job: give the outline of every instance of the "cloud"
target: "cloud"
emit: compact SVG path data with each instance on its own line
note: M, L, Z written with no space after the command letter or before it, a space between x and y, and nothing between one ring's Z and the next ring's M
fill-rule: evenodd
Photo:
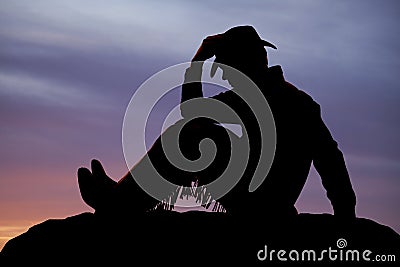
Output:
M0 92L9 96L18 97L23 97L28 98L32 101L46 102L52 105L60 105L72 108L88 108L107 109L107 106L104 100L102 102L98 100L99 96L88 95L85 89L73 87L43 79L28 76L23 74L9 73L0 73ZM87 99L91 99L90 103Z

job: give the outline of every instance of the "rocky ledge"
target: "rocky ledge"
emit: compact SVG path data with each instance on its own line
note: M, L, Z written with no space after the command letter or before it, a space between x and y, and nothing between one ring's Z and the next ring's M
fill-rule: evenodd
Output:
M48 263L54 266L64 263L92 264L96 262L123 263L129 266L157 265L180 266L204 265L213 266L217 264L246 266L291 265L327 264L332 265L352 265L365 264L381 266L388 265L398 266L400 259L400 235L390 228L365 218L360 218L350 221L340 221L330 214L301 214L289 220L279 220L266 217L262 219L254 217L237 219L223 213L209 213L193 211L183 213L163 211L150 213L140 217L103 219L92 213L84 213L63 219L51 219L32 227L25 233L12 239L6 244L1 253L1 261L14 265L27 261L31 263Z

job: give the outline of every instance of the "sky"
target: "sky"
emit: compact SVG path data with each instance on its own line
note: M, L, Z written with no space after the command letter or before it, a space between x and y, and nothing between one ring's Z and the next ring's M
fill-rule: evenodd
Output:
M286 79L309 94L321 105L323 118L344 155L357 198L356 212L359 217L369 218L400 231L399 193L400 185L400 104L399 56L400 52L400 4L396 1L341 0L333 1L176 1L36 0L1 0L0 5L0 247L9 239L27 230L30 226L51 218L61 218L93 210L84 204L80 196L76 174L78 167L89 166L92 158L100 159L110 176L117 181L127 172L122 146L122 124L126 108L135 90L152 75L170 66L189 61L204 38L238 25L253 25L263 38L275 44L279 48L269 52L270 65L281 65ZM300 212L321 213L333 213L317 172L311 170L309 178L296 206ZM179 89L168 96L168 105L179 103ZM160 108L157 112L161 118L168 108ZM154 125L153 138L158 135Z

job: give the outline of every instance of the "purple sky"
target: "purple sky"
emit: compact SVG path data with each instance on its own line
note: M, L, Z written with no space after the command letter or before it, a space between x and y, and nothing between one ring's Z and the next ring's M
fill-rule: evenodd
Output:
M254 26L262 37L278 46L278 50L269 52L270 65L282 64L286 79L311 95L321 106L324 119L344 154L358 200L357 214L390 226L400 233L399 195L400 179L400 104L399 56L400 44L400 4L396 1L224 1L114 1L38 1L8 0L0 3L0 157L0 249L6 240L35 223L48 218L59 218L90 210L81 200L76 179L76 171L81 166L88 166L92 158L100 159L111 176L117 181L127 170L122 153L121 132L124 113L131 97L137 87L153 74L169 66L190 60L204 36L225 31L232 26L250 24ZM297 205L301 212L332 212L318 176L313 170ZM179 94L171 94L170 100L178 104Z

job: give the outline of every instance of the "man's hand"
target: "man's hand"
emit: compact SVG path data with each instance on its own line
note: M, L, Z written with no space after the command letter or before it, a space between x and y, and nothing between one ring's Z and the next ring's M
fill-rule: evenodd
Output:
M218 45L222 37L222 35L218 34L219 35L214 35L206 37L203 41L201 45L198 49L195 55L192 60L192 62L195 61L204 61L214 56L216 52L216 48Z

